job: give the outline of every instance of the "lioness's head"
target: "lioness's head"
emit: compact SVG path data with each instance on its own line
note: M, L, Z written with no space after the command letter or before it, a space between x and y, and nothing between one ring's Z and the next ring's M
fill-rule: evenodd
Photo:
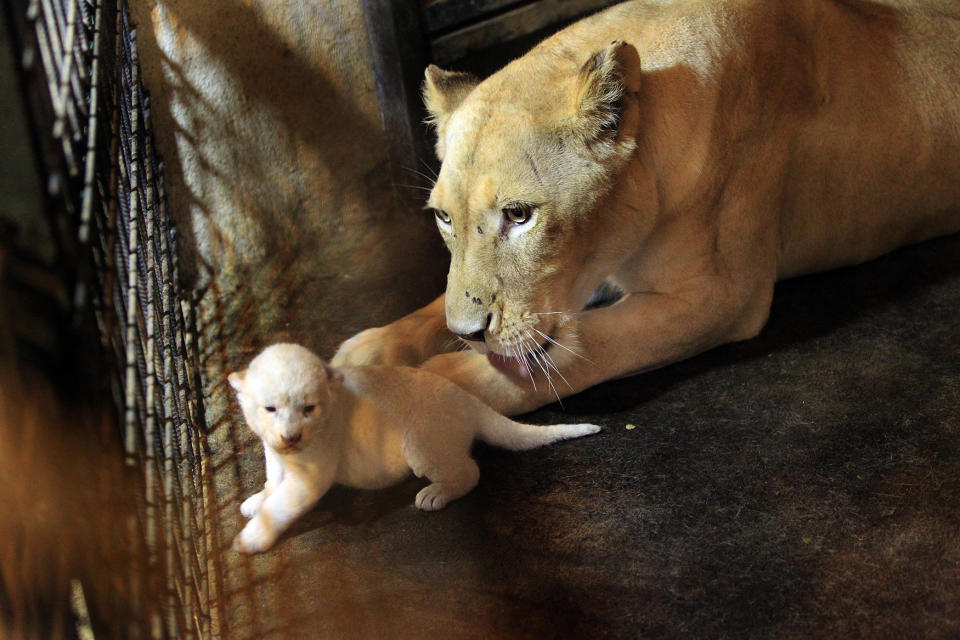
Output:
M427 69L423 95L437 133L436 149L442 165L428 201L451 257L446 294L446 316L449 329L492 357L490 362L506 370L553 343L570 314L581 310L598 284L611 272L600 238L619 231L603 216L604 197L635 146L640 63L634 47L617 41L588 57L536 50L482 82L468 74L444 71L432 65Z
M339 373L327 367L323 361L309 350L296 344L275 344L267 348L253 359L246 370L231 373L227 379L235 390L248 425L269 446L279 453L291 453L305 448L323 431L331 399L331 386L339 383Z

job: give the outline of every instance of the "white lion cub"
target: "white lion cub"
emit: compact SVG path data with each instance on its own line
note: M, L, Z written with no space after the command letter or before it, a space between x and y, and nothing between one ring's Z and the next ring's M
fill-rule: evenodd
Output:
M540 426L524 425L505 418L465 391L440 376L418 369L389 366L371 366L332 368L306 348L293 344L279 344L268 347L252 361L248 369L228 376L231 386L235 389L248 425L263 440L266 463L265 489L243 501L240 512L251 520L234 540L234 549L251 554L269 549L291 522L311 508L334 482L361 489L385 488L405 478L411 472L432 482L416 495L416 507L434 511L469 492L478 482L479 471L469 452L475 436L493 445L514 450L530 449L564 439L596 433L601 428L592 424Z

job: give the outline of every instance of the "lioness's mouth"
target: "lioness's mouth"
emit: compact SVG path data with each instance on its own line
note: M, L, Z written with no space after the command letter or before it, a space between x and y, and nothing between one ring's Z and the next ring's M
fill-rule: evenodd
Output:
M505 355L488 351L486 355L489 363L496 369L509 377L519 380L526 380L533 381L535 371L544 367L548 357L547 353L553 342L549 337L544 342L531 351L516 355Z

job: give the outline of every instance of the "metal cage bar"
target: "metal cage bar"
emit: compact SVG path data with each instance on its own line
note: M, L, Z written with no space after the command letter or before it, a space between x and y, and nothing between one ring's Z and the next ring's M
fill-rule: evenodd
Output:
M213 488L206 434L193 299L179 284L175 232L167 209L162 166L153 147L149 98L140 81L136 34L125 0L32 0L8 12L23 11L10 22L22 29L18 39L22 76L38 149L46 178L48 209L59 234L65 268L73 270L74 314L91 313L107 358L115 373L112 383L126 462L138 478L137 507L125 524L130 546L131 570L121 577L130 601L130 620L110 620L111 633L119 637L208 638L222 635L218 601L221 586Z

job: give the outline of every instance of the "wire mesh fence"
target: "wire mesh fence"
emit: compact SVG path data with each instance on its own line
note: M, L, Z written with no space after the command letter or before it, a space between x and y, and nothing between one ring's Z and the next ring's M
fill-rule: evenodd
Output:
M46 189L47 209L55 229L63 267L68 271L73 297L71 307L75 316L92 315L114 379L110 380L127 464L137 478L136 505L123 522L131 560L121 580L132 619L110 622L119 637L187 638L220 636L218 542L213 524L215 505L205 428L194 302L178 282L176 235L167 211L162 166L154 152L149 97L141 85L135 31L124 0L35 0L5 5L20 68L21 86Z

